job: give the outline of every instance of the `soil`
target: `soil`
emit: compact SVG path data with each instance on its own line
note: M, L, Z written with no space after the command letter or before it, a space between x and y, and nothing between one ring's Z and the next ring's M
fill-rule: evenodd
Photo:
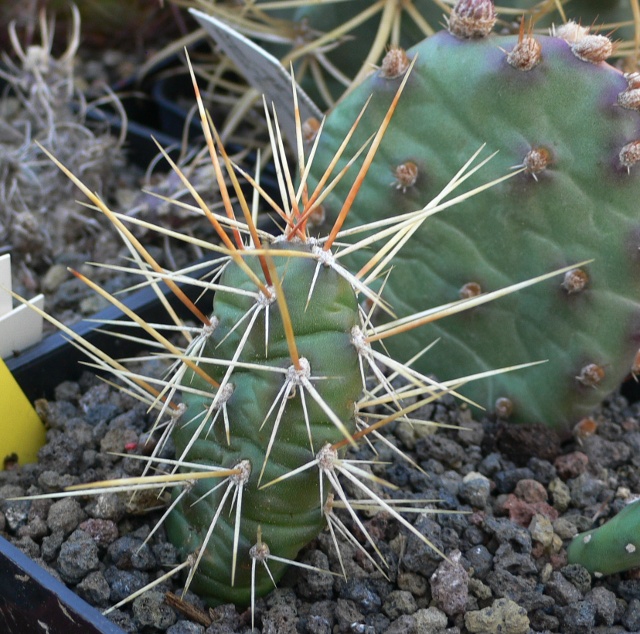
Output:
M637 459L640 442L640 406L617 394L594 415L595 426L582 425L564 444L546 428L512 427L498 421L480 420L448 398L419 412L425 419L460 427L427 433L403 423L385 430L385 438L403 451L421 467L419 471L380 443L375 446L380 462L373 472L400 488L383 495L426 500L433 514L406 517L450 559L444 560L382 512L362 517L389 565L379 572L352 544L340 543L348 578L292 568L276 590L256 602L256 630L265 633L476 633L526 634L530 632L621 634L640 631L640 578L633 572L595 579L580 565L567 565L565 548L572 536L613 516L640 490ZM57 500L7 501L9 497L59 491L63 486L140 473L139 462L109 454L144 452L148 421L143 406L86 373L79 382L64 382L56 389L56 400L38 402L38 409L49 431L37 463L0 472L0 526L3 535L95 606L104 610L177 565L176 552L161 530L139 549L161 514L156 499L138 500L133 506L114 494ZM181 578L165 582L108 616L127 632L221 633L250 631L250 611L227 605L208 610L193 593L168 606L166 593L181 595ZM303 550L298 560L339 574L341 566L327 531ZM347 513L339 510L344 521L370 550ZM356 457L373 458L371 448L365 446Z

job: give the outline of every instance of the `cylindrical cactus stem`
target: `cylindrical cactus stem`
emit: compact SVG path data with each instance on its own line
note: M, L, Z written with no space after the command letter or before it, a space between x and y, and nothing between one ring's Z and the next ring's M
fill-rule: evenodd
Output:
M173 433L177 454L184 460L232 468L244 459L251 467L243 486L241 518L237 537L235 509L230 513L232 499L225 488L206 480L196 483L167 522L168 535L184 554L206 547L192 588L202 596L215 597L217 601L249 602L252 578L251 553L260 525L264 544L279 557L294 560L300 549L322 530L326 523L323 512L328 486L321 487L318 470L309 470L262 489L308 461L324 444L340 442L345 436L333 419L337 419L349 435L355 433L355 405L363 390L357 351L351 342L351 330L360 322L355 291L346 279L313 257L311 244L280 242L270 248L274 274L280 279L280 288L271 288L271 293L283 292L288 314L284 318L278 301L268 302L256 291L254 283L233 260L226 263L212 309L218 326L207 338L193 344L201 350L198 363L223 387L233 385L233 393L222 405L224 412L216 418L219 398L198 374L187 370L182 380L187 411ZM255 570L255 593L264 594L274 584L263 565ZM269 562L270 575L277 581L287 566L281 562ZM299 359L292 364L286 329L292 330ZM244 259L256 276L262 275L258 257ZM207 544L202 545L217 512L217 525Z
M640 566L640 500L636 500L628 505L614 517L598 528L582 533L574 537L567 551L569 564L580 564L596 577L618 573Z

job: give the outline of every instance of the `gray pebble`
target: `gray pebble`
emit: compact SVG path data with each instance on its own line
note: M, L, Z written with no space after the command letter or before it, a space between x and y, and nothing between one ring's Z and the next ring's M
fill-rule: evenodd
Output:
M528 634L530 623L526 610L510 599L502 598L493 602L491 606L478 611L467 612L464 617L465 626L472 633L485 634Z
M430 548L425 548L424 542L412 534L408 534L406 541L406 545L402 561L405 570L422 574L423 576L428 577L434 572L441 561L441 557ZM414 525L417 530L436 548L443 551L443 544L441 540L441 526L433 519L425 515L417 518Z
M524 467L511 469L495 473L492 478L496 486L496 493L511 493L515 488L519 480L534 479L534 475L531 469Z
M640 579L627 579L620 582L617 589L619 596L628 601L636 599L640 600Z
M111 594L110 598L111 602L116 603L124 599L133 593L139 590L149 583L149 574L136 570L129 571L125 570L120 570L114 566L110 566L105 569L104 574L105 578L109 584L111 590Z
M17 535L21 537L26 536L30 537L35 540L39 541L49 533L49 529L45 520L39 517L35 517L30 519L27 523L18 528Z
M148 544L144 544L142 539L130 535L126 535L116 540L108 546L107 553L110 561L120 569L151 570L156 568L156 561L152 551Z
M154 555L159 566L166 568L174 567L178 561L178 554L176 548L169 542L163 542L158 544L153 544L152 549Z
M335 620L334 616L335 604L333 601L326 600L315 602L309 606L308 614L304 620L304 631L310 634L332 634Z
M40 547L30 536L23 536L17 539L12 539L11 542L31 559L38 559L41 555Z
M599 500L599 497L605 488L605 483L588 472L585 472L568 482L571 493L571 501L573 506L577 508L583 508L597 504Z
M298 634L297 626L298 618L294 605L280 603L270 608L263 616L263 625L262 634Z
M607 440L600 434L595 434L584 439L582 449L589 458L591 464L610 469L614 469L628 461L631 454L631 448L624 442Z
M353 602L354 606L364 615L376 612L380 609L382 602L378 595L365 580L355 579L352 578L347 580L340 592L340 597Z
M615 621L617 607L615 594L611 591L603 587L595 587L585 595L585 600L590 602L595 606L596 612L596 623L609 626L613 625Z
M64 534L60 529L43 538L41 545L41 555L45 561L52 562L58 555L61 546L64 540Z
M141 627L151 627L160 630L165 630L176 622L177 617L173 609L164 602L164 593L158 591L150 590L135 599L132 605L132 609L135 622Z
M439 634L446 628L448 621L447 615L436 607L430 607L426 609L420 609L413 615L415 620L417 632L421 634Z
M46 470L52 471L63 474L78 475L83 452L85 448L79 445L76 439L69 434L59 434L42 447L38 453L38 458L40 466Z
M107 615L107 618L113 623L119 627L128 634L138 634L138 628L129 613L122 610L114 610Z
M26 524L29 514L30 503L28 500L20 501L8 501L6 500L2 502L1 508L5 518L6 524L10 532L16 532L22 526ZM24 495L24 490L18 487L13 487L9 485L0 489L0 497L6 498Z
M57 568L60 575L66 582L75 584L79 582L90 572L98 569L99 565L98 552L98 547L94 540L88 535L82 531L76 531L69 540L63 543L61 547L57 562Z
M100 607L109 607L110 599L110 587L101 571L95 571L89 573L81 582L77 584L74 590L78 595L92 605Z
M640 631L640 600L636 599L632 599L629 603L626 611L622 617L622 623L629 631L636 632Z
M494 595L498 597L508 597L524 608L527 612L537 609L544 609L551 608L555 603L552 597L543 594L537 591L535 579L528 577L523 577L515 575L508 571L500 568L495 568L489 573L484 581L491 589Z
M549 596L553 597L557 604L561 606L566 606L572 603L577 602L582 600L582 595L575 585L565 578L560 572L554 571L551 575L549 580L546 585L546 592Z
M398 572L397 579L398 587L402 590L406 590L416 597L423 597L426 595L428 586L427 581L423 576L415 573L407 572Z
M128 429L116 428L108 431L100 443L100 450L104 453L123 453L125 450L125 445L138 441L138 435L135 431Z
M417 609L417 605L414 597L410 592L402 590L393 590L387 597L382 607L383 611L389 618L393 620L397 619L403 615L412 615Z
M593 628L595 624L596 610L595 606L591 603L587 601L580 601L559 609L556 614L559 616L563 634L591 634Z
M416 443L415 451L420 460L435 459L450 468L455 468L459 467L464 463L465 457L465 453L463 448L459 444L443 435L439 434L434 434L420 439Z
M80 503L75 498L64 498L53 503L50 508L47 518L47 522L50 529L53 532L61 531L65 535L69 534L76 529L79 524L87 517L81 507Z
M327 572L322 572L330 569L328 557L321 550L313 550L308 552L303 561L305 563L318 569L312 570L304 569L300 571L296 588L299 595L312 600L328 599L333 597L333 576Z
M230 604L224 604L210 609L209 614L212 620L212 623L207 630L207 634L224 634L227 632L235 632L239 625L240 621L238 613L235 606ZM200 609L204 609L199 599L191 593L187 593L185 599Z
M573 583L580 592L584 594L590 590L591 586L591 576L587 569L578 564L570 564L563 567L560 571L564 577Z
M173 624L166 630L167 634L205 634L205 629L203 625L189 621L181 620Z
M126 507L125 500L120 495L112 493L106 493L95 496L89 503L86 508L87 513L94 518L111 520L117 523L123 518L126 512Z
M76 402L80 396L80 388L77 382L71 381L64 381L55 387L54 393L56 401L63 401ZM69 274L64 266L65 272L65 276ZM56 266L62 266L60 265L53 265Z
M484 545L477 545L465 552L465 557L473 569L475 578L484 579L491 569L493 564L493 556Z
M485 507L490 494L491 484L488 478L477 472L471 472L464 477L458 491L458 496L460 500L474 507L481 508Z
M417 630L414 616L405 614L390 623L386 629L384 634L406 634L410 632L416 632Z
M537 567L535 562L530 553L530 548L525 550L525 552L518 552L510 542L500 544L494 555L493 561L495 568L508 570L514 574L523 576L532 575L537 573Z
M364 615L357 610L353 601L342 599L338 599L336 604L335 615L337 623L338 632L349 632L349 629L353 623L362 623L364 620Z

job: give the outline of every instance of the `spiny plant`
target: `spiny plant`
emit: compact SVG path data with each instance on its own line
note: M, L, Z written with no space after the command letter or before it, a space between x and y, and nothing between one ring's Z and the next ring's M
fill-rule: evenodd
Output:
M288 0L258 1L240 6L234 3L215 1L171 0L175 5L197 8L231 25L279 58L286 69L293 63L297 80L321 109L332 107L340 97L370 73L386 49L390 47L408 47L441 29L451 8L445 0L377 0L368 4L355 0L300 0L293 2Z
M639 537L640 517L640 502L636 500L628 505L614 517L599 527L575 536L567 549L568 560L570 564L580 564L596 577L613 574L640 567L640 542Z
M462 369L464 375L526 359L548 359L550 363L520 374L499 376L464 388L464 395L508 420L545 424L565 432L622 382L631 369L640 338L639 238L640 224L637 207L640 184L636 163L640 157L638 74L626 75L604 62L613 47L609 39L573 22L555 30L555 36L534 36L522 26L519 36L492 34L497 16L490 0L460 0L449 17L447 30L430 37L412 49L389 51L378 72L360 85L328 115L309 179L317 183L344 136L349 115L367 100L370 112L384 112L408 63L416 62L393 127L386 136L370 169L371 177L346 225L390 219L411 209L419 199L429 198L446 183L446 173L482 139L497 156L492 166L499 174L514 168L522 170L518 176L478 195L417 229L413 239L394 260L394 274L385 286L385 296L397 310L410 311L427 303L439 304L504 286L511 279L525 278L538 268L551 269L579 259L594 258L594 263L570 272L560 285L555 280L420 330L408 332L387 343L392 355L402 357L440 336L442 352L416 362L418 368L447 381ZM324 199L324 210L329 223L336 217L348 186L344 180ZM372 118L360 126L352 141L357 145L373 133ZM363 260L363 254L349 252L344 261L356 269Z
M553 25L560 26L569 20L590 28L592 32L612 37L617 42L611 58L618 59L620 67L625 71L632 72L637 70L640 51L640 3L636 0L500 0L497 10L501 18L507 19L509 15L516 17L523 13L532 20L536 30L547 29Z
M372 72L385 51L390 48L408 48L445 27L454 4L453 0L381 0L365 3L355 0L271 0L242 4L214 1L172 0L173 4L198 8L230 24L281 59L286 69L293 62L299 82L322 109L333 107L338 100ZM570 20L592 27L593 32L613 34L617 43L614 53L628 71L636 70L638 60L640 13L637 0L499 0L496 4L496 14L501 31L517 32L521 18L538 31L563 24Z
M374 554L379 552L356 510L384 510L427 545L434 547L402 514L433 512L405 499L387 499L375 489L389 485L369 472L367 462L349 458L347 448L363 441L385 441L378 430L396 420L411 420L412 411L482 374L440 384L411 367L424 350L414 350L406 364L391 359L376 346L402 332L486 302L564 271L560 270L492 293L397 317L380 327L371 326L370 309L393 312L372 286L425 219L495 184L490 182L451 198L452 194L492 158L476 161L482 147L465 160L446 187L427 205L403 217L352 228L347 234L362 237L345 249L338 248L346 234L342 228L410 77L408 69L385 114L377 121L377 131L339 171L336 166L365 115L361 112L319 183L311 190L307 180L318 143L305 155L300 118L297 114L297 175L289 168L275 113L266 110L279 180L280 202L263 189L258 178L238 170L275 215L283 230L275 237L258 228L232 163L206 113L193 77L207 145L226 213L215 214L174 163L166 156L197 203L191 209L207 218L217 231L221 243L211 243L114 212L53 156L49 155L118 230L130 252L134 266L124 266L155 289L164 282L190 309L199 325L191 327L177 319L171 327L148 323L82 273L73 273L127 314L133 328L140 329L155 342L155 353L172 363L166 378L143 376L76 335L74 339L95 366L116 376L126 390L159 412L153 431L157 444L141 478L93 483L44 497L58 497L108 491L173 490L172 499L152 534L163 524L185 561L155 583L181 571L188 571L186 585L210 603L254 604L256 595L268 592L292 563L301 547L328 526L339 554L338 536L358 544L338 510L344 508ZM173 272L162 269L130 230L127 223L146 226L162 235L194 243L220 257L214 273L200 280L187 277L201 266ZM312 238L308 231L325 199L360 155L365 157L338 217L323 238ZM213 307L200 307L187 299L179 282L215 291ZM342 266L342 256L359 251L368 252L365 265L355 271ZM175 460L159 457L170 437L176 446ZM225 171L239 204L235 209L225 181ZM358 500L349 499L347 485L358 492ZM173 342L171 334L185 337L185 345ZM397 378L404 378L405 387L395 387ZM366 556L375 561L369 550L359 545ZM134 332L121 335L142 339Z

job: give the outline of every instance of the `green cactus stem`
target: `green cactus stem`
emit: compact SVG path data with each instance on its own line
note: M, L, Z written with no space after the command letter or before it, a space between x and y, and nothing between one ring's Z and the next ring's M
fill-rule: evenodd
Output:
M628 505L611 519L599 527L575 536L567 549L568 559L569 564L580 564L596 577L613 574L640 567L640 501L636 500Z

